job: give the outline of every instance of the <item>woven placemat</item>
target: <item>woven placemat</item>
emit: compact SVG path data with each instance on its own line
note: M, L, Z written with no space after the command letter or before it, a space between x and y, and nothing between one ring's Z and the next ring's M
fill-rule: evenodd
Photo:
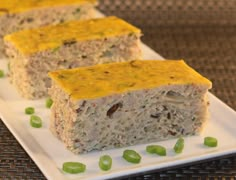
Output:
M213 84L213 89L210 91L234 109L236 109L236 87L232 87L236 82L236 7L236 0L178 0L179 1L171 0L130 0L126 1L110 0L104 0L100 8L104 12L108 15L112 15L114 14L141 28L144 34L141 40L167 59L183 59L190 65L202 74L212 80Z
M234 109L236 109L236 49L236 0L177 0L100 0L100 4L99 9L108 15L115 15L120 17L141 28L144 34L141 40L167 59L185 59L187 63L205 76L212 80L214 88L210 91ZM4 124L0 120L0 180L5 179L32 179L42 180L46 179L35 164L22 148L9 131ZM150 172L133 176L125 179L207 179L236 179L236 154L229 157L225 157L217 160L211 160L207 162L200 162L194 165L187 165L183 167L174 168L166 170Z

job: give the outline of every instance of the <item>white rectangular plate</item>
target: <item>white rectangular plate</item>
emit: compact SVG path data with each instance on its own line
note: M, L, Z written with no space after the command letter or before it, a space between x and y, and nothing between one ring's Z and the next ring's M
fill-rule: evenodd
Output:
M176 139L159 142L157 143L164 146L167 148L167 156L162 157L145 153L146 144L129 147L128 148L135 150L141 154L142 158L141 163L136 165L125 162L122 158L123 150L127 148L123 148L91 153L80 155L75 155L66 149L62 143L52 135L48 128L49 126L49 121L50 111L45 108L45 99L32 101L21 98L13 86L9 83L8 78L0 78L0 117L9 129L49 180L74 179L92 179L94 180L112 178L142 172L163 168L206 159L236 152L236 112L231 109L214 96L209 93L210 103L210 110L211 118L204 131L200 136L194 136L185 138L185 148L182 154L177 155L173 152L172 148L176 141ZM67 161L78 161L86 164L87 168L86 172L78 175L69 175L61 171L62 164ZM36 114L43 118L43 127L39 129L32 128L29 123L29 116L24 114L24 108L30 106L35 106ZM98 166L98 158L104 154L109 154L113 159L113 166L111 170L107 172L102 172ZM203 146L203 140L205 136L213 136L217 138L219 142L218 148L208 148ZM145 59L161 59L163 58L146 46L142 45ZM0 60L0 69L7 71L7 60Z

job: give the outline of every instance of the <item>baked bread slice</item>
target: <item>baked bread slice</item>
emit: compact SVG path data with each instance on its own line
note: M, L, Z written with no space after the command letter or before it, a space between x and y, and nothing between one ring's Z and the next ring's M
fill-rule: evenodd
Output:
M194 135L200 133L204 126L208 118L208 106L207 93L209 88L211 88L211 82L186 65L182 60L177 61L169 60L165 61L147 60L142 61L134 61L118 63L113 63L73 69L69 70L60 70L48 73L52 80L52 86L49 91L49 93L54 102L51 111L50 128L53 134L63 141L69 150L75 153L82 153L94 150L100 150L128 146L143 143L147 143L182 136Z
M5 56L4 55L3 36L20 30L32 28L52 24L56 24L61 23L65 21L79 19L87 19L95 17L95 13L94 8L98 2L95 0L37 0L39 1L33 0L0 0L0 25L1 23L0 30L0 58Z
M39 98L47 95L47 88L50 87L50 80L47 75L48 71L78 67L104 63L132 60L139 58L142 56L140 44L140 39L141 33L139 29L131 25L123 20L116 17L107 17L103 18L79 21L72 21L57 25L52 25L34 29L20 31L6 36L4 38L7 48L7 53L10 58L10 78L12 82L17 88L22 96L26 98L33 99Z

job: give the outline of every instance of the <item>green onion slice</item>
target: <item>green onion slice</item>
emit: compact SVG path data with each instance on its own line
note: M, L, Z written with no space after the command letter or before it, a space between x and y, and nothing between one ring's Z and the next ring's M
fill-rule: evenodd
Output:
M32 127L37 128L43 127L42 126L42 121L40 117L35 115L31 115L30 119L30 123Z
M0 78L3 78L5 76L4 71L0 69Z
M45 105L46 105L47 108L51 108L52 104L53 104L53 100L51 98L47 98L46 101Z
M216 147L218 143L217 139L213 137L205 137L204 140L204 145L208 146L209 147Z
M140 163L141 159L141 157L136 151L132 150L125 150L123 153L123 158L127 161L131 163L137 163L135 164Z
M146 147L146 152L153 154L156 153L156 145L150 145Z
M78 162L67 162L63 163L63 168L62 166L63 171L71 174L75 174L85 172L86 168L86 165L82 163Z
M33 107L29 107L25 108L25 114L34 114L35 111Z
M108 155L104 155L100 157L99 161L99 165L100 169L106 171L111 169L112 165L112 158Z
M166 148L162 146L158 145L150 145L146 147L146 152L153 154L157 154L161 156L166 156Z
M184 140L182 137L178 139L173 149L174 149L175 153L182 153L182 152L184 148Z

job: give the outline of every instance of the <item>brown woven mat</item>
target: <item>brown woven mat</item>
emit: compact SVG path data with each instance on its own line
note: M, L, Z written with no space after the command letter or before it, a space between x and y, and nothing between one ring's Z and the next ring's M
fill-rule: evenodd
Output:
M236 13L236 0L138 0L100 0L101 4L99 8L108 15L115 15L123 18L141 28L144 34L143 41L167 59L185 59L189 65L213 81L213 89L210 91L234 109L236 109ZM46 179L34 163L7 129L4 124L0 120L0 179ZM225 157L218 160L213 160L206 162L202 162L195 165L188 165L183 167L170 169L159 172L150 172L127 179L235 179L236 175L236 155L231 155L231 157Z
M142 29L144 34L143 41L157 52L167 59L183 59L198 71L213 81L213 88L211 92L233 108L236 109L236 24L236 0L149 0L130 0L126 1L110 0L103 0L104 3L100 9L108 15L116 15L123 18Z

